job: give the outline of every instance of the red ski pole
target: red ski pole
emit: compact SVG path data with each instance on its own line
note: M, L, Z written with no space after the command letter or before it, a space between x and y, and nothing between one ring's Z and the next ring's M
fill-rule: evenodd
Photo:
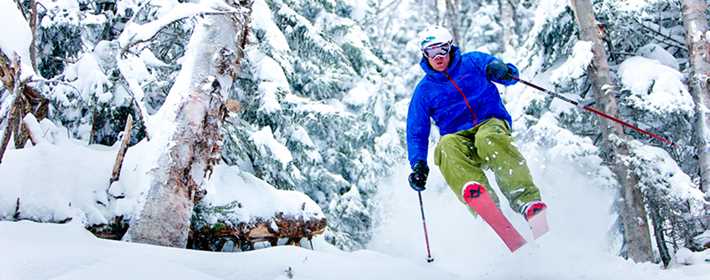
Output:
M421 212L425 239L427 254L427 262L430 263L434 261L434 259L431 255L430 251L428 235L426 223L423 206L422 197L421 192L418 192L420 208Z
M590 112L597 114L597 115L615 122L621 125L658 140L673 147L676 147L676 144L669 140L661 136L645 130L633 125L618 118L603 112L589 105L581 107L581 108ZM530 82L521 79L517 77L512 77L512 79L534 88L538 90L551 95L555 97L579 107L579 102L576 101L536 85Z

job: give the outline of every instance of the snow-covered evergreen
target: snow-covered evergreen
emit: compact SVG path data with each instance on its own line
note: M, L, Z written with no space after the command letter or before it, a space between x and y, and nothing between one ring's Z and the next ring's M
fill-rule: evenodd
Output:
M405 127L409 98L423 73L418 64L422 56L415 42L416 34L431 23L454 29L463 51L486 51L520 67L522 78L594 107L588 68L593 67L592 42L577 40L579 31L569 0L456 1L392 0L257 0L241 1L201 0L38 0L35 50L30 49L32 33L29 23L33 0L0 0L0 22L10 30L0 37L0 49L13 60L15 51L22 62L22 80L49 102L49 114L35 122L29 113L27 127L40 136L38 144L11 143L0 164L0 241L11 253L1 253L0 279L64 277L79 278L105 274L109 266L127 266L122 261L84 270L75 264L106 259L105 251L127 256L147 255L141 268L153 276L161 275L150 266L153 257L163 259L154 265L170 263L176 278L333 279L390 279L394 277L424 279L553 277L557 273L575 278L703 279L707 277L710 218L710 199L700 191L699 163L693 137L697 108L688 90L689 63L680 0L593 1L599 30L605 41L621 119L674 141L674 147L627 129L628 141L618 141L630 152L619 160L628 167L643 195L656 262L667 262L671 269L662 272L655 264L634 264L623 261L625 246L618 224L619 181L608 162L609 153L602 146L599 117L522 84L500 89L512 117L514 141L527 158L536 181L549 204L552 230L547 237L525 247L523 254L509 255L484 223L472 217L449 191L434 165L424 196L436 263L424 268L420 208L407 182ZM165 132L177 132L175 118L190 86L205 90L215 85L187 78L194 63L211 61L220 56L238 58L207 80L230 74L234 81L216 90L232 103L214 110L225 117L219 125L221 132L206 158L181 177L196 179L195 204L190 221L189 248L243 252L254 247L214 234L229 228L246 231L244 224L261 222L271 234L280 230L276 217L328 221L323 236L301 236L313 240L313 250L273 248L236 256L181 253L173 257L162 249L105 242L80 234L82 226L100 237L118 238L140 216L153 185L167 180L161 169L180 158L162 153L178 143ZM234 45L244 57L223 52L201 62L190 58L188 44L205 17L249 12L246 43ZM46 272L34 272L23 263L41 251L21 248L39 238L38 231L58 233L40 244L58 249L36 263L51 266ZM9 131L17 92L0 84L0 141ZM109 182L128 115L135 119L119 181ZM89 254L67 257L64 250L85 245ZM524 222L509 208L502 209L520 230ZM487 267L472 274L468 269L473 258ZM211 47L226 37L192 40ZM363 275L350 267L365 262ZM434 145L440 136L433 130L429 144ZM294 240L275 240L272 244L283 245ZM68 225L41 225L17 220ZM509 266L520 267L519 271L497 269ZM236 273L232 268L235 260L242 265ZM235 11L232 4L249 6ZM71 266L71 274L59 271ZM150 206L163 211L161 203Z

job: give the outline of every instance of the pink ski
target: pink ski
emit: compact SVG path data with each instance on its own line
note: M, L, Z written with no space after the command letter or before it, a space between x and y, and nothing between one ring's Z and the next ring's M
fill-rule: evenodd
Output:
M538 239L538 238L546 233L549 229L546 216L546 211L547 207L543 202L539 202L535 204L534 209L530 210L530 213L526 213L527 219L533 234L534 239Z
M476 182L471 182L464 185L463 197L467 204L483 218L500 237L512 253L527 243L526 241L503 214L490 197L485 187Z
M537 239L541 236L545 234L549 229L546 217L545 211L544 210L534 216L528 221L532 231L533 235L534 238Z

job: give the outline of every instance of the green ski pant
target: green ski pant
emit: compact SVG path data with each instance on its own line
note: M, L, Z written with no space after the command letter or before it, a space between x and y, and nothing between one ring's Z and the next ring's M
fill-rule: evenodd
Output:
M495 193L491 188L483 171L484 167L490 169L494 172L496 181L501 191L509 201L512 209L519 212L521 207L528 202L540 199L540 194L538 189L534 184L525 160L518 150L512 143L510 129L506 121L495 118L491 118L471 129L443 136L437 145L435 151L435 162L453 192L463 203L462 190L466 182L475 181L486 187L496 204L500 205Z

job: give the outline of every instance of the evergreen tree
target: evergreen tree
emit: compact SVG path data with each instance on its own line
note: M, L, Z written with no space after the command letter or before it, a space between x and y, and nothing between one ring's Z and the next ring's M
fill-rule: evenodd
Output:
M597 15L599 32L603 35L606 51L610 56L610 67L613 80L621 89L618 96L620 117L673 141L678 145L673 148L629 130L624 132L645 143L630 144L630 155L623 160L631 164L630 172L640 180L638 184L644 196L644 206L653 217L654 228L662 229L666 241L676 246L691 246L689 240L706 229L699 219L708 212L690 205L704 205L708 203L702 197L678 195L697 190L697 160L693 159L692 134L693 107L681 73L686 71L687 54L682 43L683 37L678 1L653 1L633 4L622 1L599 1L594 5ZM575 97L579 100L591 100L590 84L586 72L573 69L583 69L590 63L584 51L574 54L572 50L584 49L584 43L573 39L578 31L571 10L561 1L544 1L538 4L538 18L548 18L543 21L537 21L524 43L524 49L531 50L518 65L538 74L551 73L550 79L556 92ZM536 96L525 108L524 118L532 130L537 130L543 118L548 121L550 112L554 115L558 125L579 135L591 137L597 146L601 138L597 117L582 111L556 106L554 111L549 109L555 100L547 96ZM689 176L690 180L674 180L670 183L659 178L658 172L665 172L669 168L658 168L658 161L672 163L681 168L668 173L668 177ZM668 152L653 152L654 160L643 160L651 156L640 151L650 151L652 145ZM603 158L609 156L598 152ZM658 32L649 32L649 27Z
M224 158L228 164L238 165L278 188L302 191L318 202L328 218L329 230L326 237L333 243L344 248L361 248L370 238L372 225L370 218L374 206L372 198L377 189L376 180L389 173L387 166L399 159L391 157L392 150L401 157L400 142L382 140L393 138L388 118L392 109L395 95L379 86L386 63L375 53L368 37L353 17L354 6L342 1L331 1L259 0L254 2L254 18L252 42L248 47L243 74L237 82L236 98L244 105L238 117L230 119L226 127Z

